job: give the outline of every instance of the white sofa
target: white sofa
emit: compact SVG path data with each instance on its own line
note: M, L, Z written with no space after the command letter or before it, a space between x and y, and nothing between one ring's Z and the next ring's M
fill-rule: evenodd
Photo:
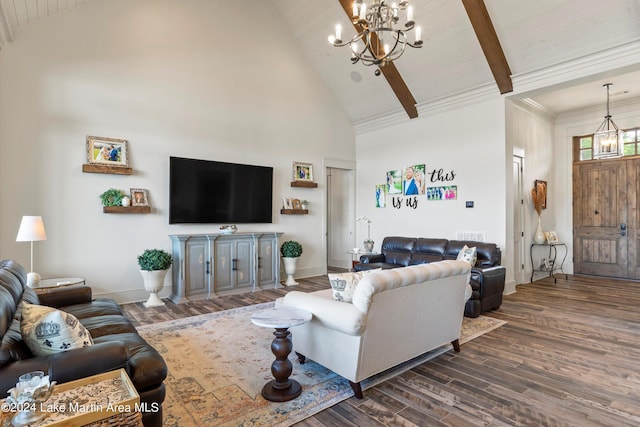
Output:
M360 381L447 343L452 343L455 351L460 351L459 340L471 265L463 261L449 260L374 272L365 276L357 285L351 303L334 300L331 289L308 293L291 291L278 302L290 306L304 309L314 314L311 322L291 329L294 350L303 364L306 356L349 380L357 398L363 398Z

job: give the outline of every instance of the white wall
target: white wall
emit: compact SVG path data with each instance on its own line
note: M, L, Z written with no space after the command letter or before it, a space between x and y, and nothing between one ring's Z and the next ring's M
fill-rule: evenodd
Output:
M504 251L506 239L505 224L505 115L504 100L497 94L493 99L441 113L428 115L394 126L356 136L357 164L357 216L367 216L372 220L371 233L377 251L384 237L390 235L456 239L458 231L486 232L486 241L497 243ZM456 179L446 182L427 182L427 186L458 185L458 200L427 201L426 196L418 196L417 208L413 209L404 205L399 210L392 206L391 196L387 196L387 207L375 208L375 184L385 184L385 175L387 171L415 164L426 164L426 172L442 169L446 173L454 172ZM356 227L358 243L366 239L366 225L362 223ZM465 201L473 201L475 208L465 208Z
M355 160L354 133L349 120L299 52L270 3L245 0L229 1L114 0L95 2L17 30L14 41L5 45L0 54L0 258L14 258L29 268L29 244L14 242L21 215L43 215L49 240L35 244L36 270L44 277L71 275L84 276L97 294L109 294L121 302L145 299L135 257L146 248L170 248L169 234L216 231L217 225L168 225L168 160L170 155L270 166L274 167L273 225L239 225L240 231L283 231L283 238L300 240L305 250L299 265L299 276L325 273L322 158ZM135 173L131 176L83 173L86 134L129 140L130 165ZM112 187L128 192L131 187L149 188L152 215L104 215L97 195ZM318 190L290 188L292 161L314 163ZM315 208L309 216L281 216L279 211L282 194L308 199Z

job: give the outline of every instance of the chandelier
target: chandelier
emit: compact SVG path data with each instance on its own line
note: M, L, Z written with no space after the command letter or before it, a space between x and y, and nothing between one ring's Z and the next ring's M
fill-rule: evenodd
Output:
M612 84L608 83L603 85L607 88L607 100L606 109L607 113L603 121L594 134L593 147L593 158L597 159L615 157L619 157L623 155L623 136L624 132L611 120L611 116L609 110L609 88Z
M358 32L354 37L346 41L342 41L342 28L340 24L336 25L335 35L328 36L329 42L336 47L351 46L352 50L351 60L353 64L360 62L367 66L374 65L378 67L375 71L376 76L380 75L380 67L397 59L404 53L406 46L417 48L422 47L421 28L415 25L413 18L414 11L407 0L403 0L398 3L393 3L389 6L385 0L374 0L369 4L356 0L353 4L353 9L351 20ZM406 10L406 21L403 28L395 28L400 19L399 15ZM415 28L415 36L413 44L408 39L406 33Z

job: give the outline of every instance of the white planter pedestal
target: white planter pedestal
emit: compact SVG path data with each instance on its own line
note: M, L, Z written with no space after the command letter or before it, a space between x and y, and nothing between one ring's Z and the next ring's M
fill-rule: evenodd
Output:
M157 270L151 271L139 270L143 278L145 290L150 293L148 300L143 305L148 308L151 307L163 306L166 304L156 295L164 288L164 280L168 270Z
M285 269L285 273L287 274L287 278L284 284L287 286L292 286L298 284L293 277L295 273L297 266L298 257L292 258L283 257L282 258Z

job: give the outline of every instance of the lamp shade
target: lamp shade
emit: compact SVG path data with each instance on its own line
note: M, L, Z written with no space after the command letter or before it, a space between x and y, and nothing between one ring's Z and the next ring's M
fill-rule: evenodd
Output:
M47 239L43 221L41 216L23 216L16 239L16 241L41 241Z

